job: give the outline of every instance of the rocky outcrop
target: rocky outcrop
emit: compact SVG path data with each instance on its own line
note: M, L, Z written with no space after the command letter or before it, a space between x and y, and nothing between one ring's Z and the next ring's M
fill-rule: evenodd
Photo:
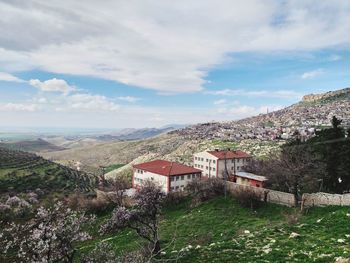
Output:
M350 95L350 88L347 88L339 90L335 91L332 91L324 93L318 94L311 94L303 96L302 101L305 102L310 102L325 99L336 96L343 94L347 94L348 92Z

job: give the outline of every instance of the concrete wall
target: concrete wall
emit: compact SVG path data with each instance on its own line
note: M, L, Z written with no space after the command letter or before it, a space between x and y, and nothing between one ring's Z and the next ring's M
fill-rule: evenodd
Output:
M264 201L265 197L267 202L272 203L289 206L294 206L295 202L294 195L289 193L281 192L273 190L263 188L244 185L242 185L235 183L231 182L227 182L228 190L229 192L234 193L235 191L248 190L252 190L260 195L262 201Z
M194 168L196 168L202 170L202 175L208 177L216 177L217 175L217 158L214 156L206 152L202 152L194 154Z
M171 176L170 189L170 191L173 191L184 190L184 189L189 182L195 179L200 179L201 175L200 173L193 173L195 174L190 174L175 176Z
M204 152L196 153L194 155L194 167L198 169L202 170L203 174L201 175L208 177L216 177L223 178L223 176L225 169L225 160L218 160L218 158L209 153L205 151ZM244 158L239 158L235 159L227 159L227 169L229 174L233 174L235 172L234 170L236 167L236 172L241 171L242 171L242 167L246 165L248 163L248 159Z
M133 184L135 188L143 187L142 186L142 185L146 180L150 180L158 184L162 189L162 192L163 190L166 194L168 191L168 177L143 170L138 169L134 169Z
M342 194L344 195L337 194L333 194L318 192L320 193L304 194L303 193L302 200L302 204L304 207L321 206L328 206L332 205L341 206L350 206L350 194Z

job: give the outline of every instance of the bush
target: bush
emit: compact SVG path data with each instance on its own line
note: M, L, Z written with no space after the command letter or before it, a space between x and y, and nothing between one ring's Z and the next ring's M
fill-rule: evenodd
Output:
M180 192L171 192L167 194L164 201L165 205L176 205L182 202L186 199L186 194L182 191L178 191Z
M258 208L262 203L261 198L262 200L261 194L260 194L252 189L248 188L244 189L237 189L232 193L233 195L242 207L254 209Z
M202 202L223 194L224 190L224 181L220 179L216 178L210 178L206 180L194 180L188 183L186 187L186 191L193 195L194 195L194 197L190 206L194 207L198 205Z

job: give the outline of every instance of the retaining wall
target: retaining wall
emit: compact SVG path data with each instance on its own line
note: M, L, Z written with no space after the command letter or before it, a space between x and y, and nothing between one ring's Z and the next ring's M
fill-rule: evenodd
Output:
M320 193L304 194L303 194L302 198L302 202L303 206L307 207L316 206L328 206L332 205L339 206L350 206L350 194L342 194L344 195L337 194L333 194L318 192Z
M266 201L267 202L272 203L289 206L295 206L295 202L294 195L289 193L282 192L269 189L238 184L233 182L227 182L228 190L232 193L236 192L234 191L247 190L251 190L259 194L261 198L262 201Z

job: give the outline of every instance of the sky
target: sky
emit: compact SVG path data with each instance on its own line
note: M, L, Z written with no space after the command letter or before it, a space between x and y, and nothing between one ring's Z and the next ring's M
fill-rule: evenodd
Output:
M104 128L113 129L124 128L159 127L170 124L190 124L212 121L235 120L279 109L297 102L306 94L317 93L350 87L350 1L346 0L178 0L107 0L103 1L43 0L0 0L0 127Z

